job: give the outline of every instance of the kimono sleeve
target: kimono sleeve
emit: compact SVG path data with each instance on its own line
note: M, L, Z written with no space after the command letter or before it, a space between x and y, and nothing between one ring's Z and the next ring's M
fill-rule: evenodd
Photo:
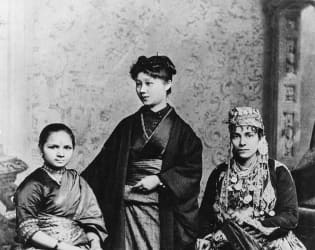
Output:
M202 173L202 144L200 139L195 135L193 131L190 131L181 137L182 142L179 141L180 153L175 162L174 166L172 166L167 170L158 174L163 184L169 188L176 198L180 200L184 200L196 194L196 192L199 193L201 175Z
M33 180L26 180L20 185L15 194L14 200L16 208L17 230L18 236L22 242L27 242L39 229L38 224L38 212L40 208L43 197L43 189L42 184Z
M86 180L96 196L101 203L100 199L103 195L104 183L108 182L110 168L116 160L117 154L116 152L115 154L117 142L119 139L118 131L119 129L119 124L110 136L106 141L103 146L101 150L94 159L88 166L80 175Z
M86 181L81 177L80 176L81 191L81 195L80 208L82 216L80 217L80 221L84 226L86 229L86 231L91 231L97 234L103 242L106 238L107 238L108 234L104 221L104 219L100 208L96 198L92 190Z

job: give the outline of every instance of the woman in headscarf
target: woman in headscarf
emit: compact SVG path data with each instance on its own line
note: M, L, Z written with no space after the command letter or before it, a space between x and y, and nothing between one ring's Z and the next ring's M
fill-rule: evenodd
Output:
M102 214L97 202L96 198L91 189L83 178L79 176L75 170L66 168L72 157L75 144L75 138L70 128L63 124L59 123L54 123L46 126L42 131L39 138L39 146L44 162L43 166L37 169L24 179L17 189L15 196L17 223L17 232L19 240L23 245L23 249L29 250L33 250L37 249L42 250L46 249L65 250L102 250L101 246L107 235Z
M180 118L172 106L168 104L168 96L171 92L172 80L176 72L175 66L167 56L154 56L150 57L140 56L135 64L131 66L130 74L135 83L136 92L143 105L137 112L122 120L105 143L101 151L88 168L82 174L92 187L99 201L109 230L108 249L113 250L168 250L177 250L188 249L194 242L197 236L198 197L202 168L202 146L201 142L189 125Z
M305 248L292 231L298 224L298 206L295 186L289 170L284 164L268 158L268 146L265 138L263 122L259 110L249 107L235 107L229 113L228 125L230 136L230 156L227 163L223 163L216 167L209 177L200 209L200 234L196 244L196 249L238 249L242 250L269 249L296 250Z

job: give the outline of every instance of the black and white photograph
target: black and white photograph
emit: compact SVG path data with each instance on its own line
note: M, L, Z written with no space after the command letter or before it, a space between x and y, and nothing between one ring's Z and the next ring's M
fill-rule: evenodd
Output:
M12 0L0 0L0 250L288 250L315 250L315 0Z

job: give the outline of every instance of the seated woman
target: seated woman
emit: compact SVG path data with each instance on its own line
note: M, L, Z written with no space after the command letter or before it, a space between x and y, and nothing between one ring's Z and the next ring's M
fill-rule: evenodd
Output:
M259 111L250 107L236 107L229 112L230 152L230 158L228 162L217 166L211 174L208 181L200 210L200 237L195 245L197 249L274 249L306 249L291 230L297 226L298 220L298 206L295 185L290 173L286 166L279 162L268 158L268 147L265 139L263 123Z
M101 243L107 237L107 233L102 214L95 197L91 189L85 181L78 174L74 169L65 169L71 159L75 145L75 138L70 128L63 124L57 123L46 126L42 131L39 138L39 147L44 161L44 165L33 172L21 183L16 192L15 199L17 218L17 231L18 237L23 244L24 249L46 249L69 250L78 250L82 249L101 250Z

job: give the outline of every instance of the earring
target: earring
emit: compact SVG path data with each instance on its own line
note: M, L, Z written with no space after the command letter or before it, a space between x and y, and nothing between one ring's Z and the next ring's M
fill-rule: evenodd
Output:
M260 155L267 155L268 153L268 144L266 140L265 136L263 136L258 143L258 151Z
M228 158L229 162L233 157L233 147L232 143L230 143L229 150L229 156L228 154L229 160Z

